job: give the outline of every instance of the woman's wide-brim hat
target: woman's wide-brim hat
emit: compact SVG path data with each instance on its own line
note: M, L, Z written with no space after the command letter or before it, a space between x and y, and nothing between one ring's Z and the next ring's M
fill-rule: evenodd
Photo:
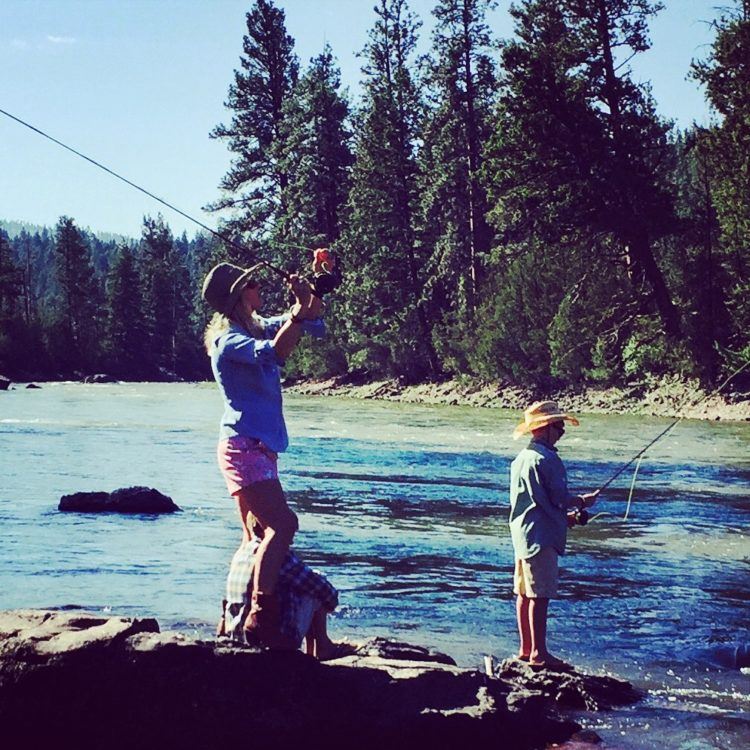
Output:
M568 422L574 426L578 426L581 423L574 417L561 411L561 410L555 401L541 401L533 404L526 409L524 413L524 421L519 424L515 429L513 433L513 439L517 439L523 435L544 427L555 422L563 420Z
M254 282L257 278L258 271L262 268L262 264L258 264L246 269L227 262L221 262L212 268L205 277L202 289L202 297L212 308L224 315L230 315L240 298L242 291L248 283Z

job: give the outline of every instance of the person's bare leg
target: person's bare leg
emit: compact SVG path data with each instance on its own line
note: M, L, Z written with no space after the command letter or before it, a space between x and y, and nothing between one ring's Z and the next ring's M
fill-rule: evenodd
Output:
M549 598L539 598L530 598L529 611L529 618L531 633L531 651L529 663L533 665L543 665L549 667L568 667L569 665L561 659L552 655L548 650L546 645Z
M529 661L532 651L532 638L530 617L529 613L530 605L530 599L519 594L516 600L516 611L520 645L518 656L521 660Z
M312 623L309 629L305 636L305 651L306 655L314 657L315 655L315 635Z
M550 655L547 649L546 641L549 598L534 598L529 600L529 620L531 635L531 652L530 656L532 662L541 662L546 660Z
M264 529L263 539L256 554L256 562L254 568L254 590L269 594L273 593L284 558L292 542L298 527L297 517L288 506L280 482L276 479L251 484L236 493L240 515L243 523L243 536L250 538L248 514L254 517Z
M325 659L332 655L337 645L330 639L327 633L327 612L320 606L314 614L311 625L311 629L314 639L314 656L319 659Z

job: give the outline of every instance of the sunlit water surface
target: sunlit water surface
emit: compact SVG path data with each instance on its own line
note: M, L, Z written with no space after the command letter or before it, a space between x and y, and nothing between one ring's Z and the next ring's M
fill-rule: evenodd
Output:
M95 611L157 616L162 626L208 636L216 621L228 562L238 542L238 520L214 460L220 400L212 384L85 385L56 383L40 389L0 393L0 608L78 605ZM287 397L286 408L292 444L281 460L283 483L302 523L294 545L307 562L325 571L340 590L342 605L331 622L334 633L355 638L378 633L433 646L451 654L463 665L479 666L483 654L508 655L517 647L511 586L512 550L506 525L508 465L520 446L509 437L519 414L503 411L366 402L335 398ZM603 516L569 534L569 553L563 560L561 598L553 603L550 640L556 652L582 666L622 676L649 690L646 702L613 713L577 717L603 735L610 746L625 748L750 748L750 677L715 663L721 650L750 640L750 486L750 424L685 421L650 451L640 468L629 520L622 521L632 473L624 473L596 506ZM560 446L574 489L595 489L665 426L665 420L636 417L585 416L579 429L570 428ZM58 513L59 496L73 491L108 490L131 485L151 485L171 496L185 512L156 518Z

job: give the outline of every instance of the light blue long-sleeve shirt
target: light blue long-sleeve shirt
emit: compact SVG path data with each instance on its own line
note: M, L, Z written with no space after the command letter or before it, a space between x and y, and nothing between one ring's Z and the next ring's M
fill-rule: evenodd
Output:
M542 547L553 546L559 554L564 554L567 534L567 512L571 507L571 500L575 497L568 492L566 470L555 448L533 438L511 464L509 525L516 559L528 559L538 553Z
M252 338L244 328L232 323L228 331L215 339L210 354L213 373L222 395L225 407L220 426L219 440L237 436L256 438L276 453L284 452L288 445L288 436L283 414L280 369L283 363L278 358L271 342L281 326L291 317L287 314L268 318L255 318L263 330L263 338ZM322 319L302 322L303 331L317 337L323 336L326 330Z

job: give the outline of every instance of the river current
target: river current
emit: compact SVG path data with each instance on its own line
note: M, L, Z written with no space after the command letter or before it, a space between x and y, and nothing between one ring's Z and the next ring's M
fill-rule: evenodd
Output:
M238 542L238 519L214 460L221 403L211 384L49 384L40 389L0 392L0 608L80 606L93 611L157 617L161 626L208 637L217 619L228 562ZM294 547L307 562L323 570L340 590L342 604L330 623L334 636L385 635L442 649L464 666L480 666L485 653L502 659L517 648L512 589L512 550L506 524L509 463L521 446L510 438L518 412L291 396L285 399L291 446L280 462L283 483L301 522ZM550 644L553 651L587 669L618 675L649 691L646 700L628 709L575 717L617 748L746 748L750 746L750 676L720 664L732 647L750 642L750 424L684 421L648 452L639 470L628 521L623 519L633 471L626 471L595 506L598 519L569 533L569 552L562 560L561 597L551 605ZM573 490L593 490L669 423L656 418L583 415L580 428L569 428L559 446ZM131 485L150 485L171 496L184 512L158 518L58 513L59 496L76 491L110 490Z

